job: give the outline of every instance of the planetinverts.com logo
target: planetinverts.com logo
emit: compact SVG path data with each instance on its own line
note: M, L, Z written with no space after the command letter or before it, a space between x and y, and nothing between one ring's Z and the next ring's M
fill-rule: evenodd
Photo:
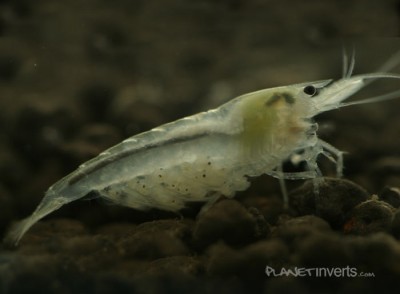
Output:
M297 267L285 268L283 267L279 269L271 268L273 267L266 265L265 272L268 277L279 277L283 276L304 277L348 277L352 278L357 277L375 277L375 274L371 272L370 273L358 272L357 268L352 267L348 266L344 267L314 267L316 268Z

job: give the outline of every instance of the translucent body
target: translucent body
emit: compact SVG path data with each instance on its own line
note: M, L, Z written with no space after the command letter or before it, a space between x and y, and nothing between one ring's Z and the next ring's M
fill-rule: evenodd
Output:
M345 99L363 87L366 79L389 78L400 78L393 74L372 74L352 77L346 72L344 78L332 84L329 80L266 89L238 97L216 109L179 120L132 137L105 151L50 187L42 201L32 215L16 224L10 231L6 238L7 242L16 244L28 229L40 219L65 204L81 198L92 192L115 203L137 209L157 208L172 211L179 211L187 202L200 201L212 204L221 194L231 198L236 191L244 190L249 186L248 177L254 177L265 173L282 179L317 178L320 174L317 163L317 156L322 153L332 159L337 158L339 175L342 168L341 152L329 144L318 139L316 134L317 126L311 119L318 113L340 107ZM284 161L290 159L297 162L304 161L309 168L303 172L295 173L283 173L281 167Z

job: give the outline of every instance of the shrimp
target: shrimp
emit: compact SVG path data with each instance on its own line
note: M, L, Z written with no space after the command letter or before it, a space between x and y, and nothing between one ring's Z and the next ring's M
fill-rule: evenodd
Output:
M175 121L131 137L103 152L51 186L34 212L28 217L12 226L5 239L7 243L16 245L31 226L47 215L67 204L94 192L101 197L120 205L142 210L153 208L176 212L183 208L188 202L203 202L207 208L214 203L220 196L233 197L235 192L244 190L250 186L248 178L267 174L279 179L284 190L283 181L287 179L317 179L322 177L317 162L318 156L322 154L335 161L338 175L342 175L343 163L342 152L317 137L318 124L312 118L323 112L350 105L375 102L395 98L400 95L400 90L379 96L354 102L343 102L375 79L400 79L400 74L388 73L387 70L397 64L400 57L400 52L381 68L385 71L351 76L354 66L354 53L349 63L345 54L343 77L336 81L330 79L265 89L239 96L217 108ZM288 160L306 163L307 169L296 173L283 172L282 163ZM285 192L284 192L284 203L289 203Z

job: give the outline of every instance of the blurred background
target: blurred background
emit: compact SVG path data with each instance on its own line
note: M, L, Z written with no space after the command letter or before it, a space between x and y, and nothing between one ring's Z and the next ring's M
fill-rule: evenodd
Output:
M27 214L37 205L47 187L86 160L127 137L172 120L214 107L238 95L264 88L315 80L340 77L342 68L342 48L356 49L356 73L370 72L376 69L400 48L400 2L396 0L374 1L296 1L227 0L215 1L151 0L119 1L87 0L53 1L1 0L0 5L0 198L2 208L0 229L3 230L10 220ZM400 100L373 105L359 106L332 112L321 117L321 136L342 150L350 152L346 159L346 175L369 188L376 190L389 183L399 184L398 177L371 181L371 166L381 173L400 169L400 122L398 114ZM372 84L361 96L366 97L392 90L398 89L398 81Z
M174 0L74 0L64 1L42 0L0 0L0 236L11 222L32 212L49 186L87 160L127 137L176 119L215 107L239 95L265 88L330 78L340 78L342 71L342 48L356 51L356 73L373 72L400 49L400 0L317 0L303 1L281 0L200 0L196 1ZM372 105L355 106L320 115L320 136L341 150L349 152L345 157L345 178L353 180L371 193L379 193L385 186L400 187L400 99ZM93 224L115 220L138 212L81 202L62 209L58 214ZM365 98L400 89L398 81L381 81L372 84L356 97ZM279 195L279 187L276 182L263 178L260 191L272 190ZM334 166L322 160L323 174L334 175ZM399 66L392 71L400 73Z

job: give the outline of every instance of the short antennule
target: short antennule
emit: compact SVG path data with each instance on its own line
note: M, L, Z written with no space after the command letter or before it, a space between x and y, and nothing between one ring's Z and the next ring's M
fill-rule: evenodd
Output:
M353 46L353 48L349 59L347 52L343 46L343 58L342 63L343 61L342 77L343 79L348 78L350 78L354 70L355 64L355 50Z

